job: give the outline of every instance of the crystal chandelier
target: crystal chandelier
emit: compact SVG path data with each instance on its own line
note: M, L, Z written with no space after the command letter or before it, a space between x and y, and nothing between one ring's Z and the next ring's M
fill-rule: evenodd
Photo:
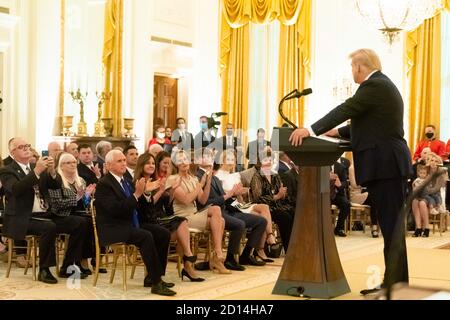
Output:
M360 14L379 30L386 38L390 45L397 39L401 31L411 31L417 28L424 20L432 17L443 7L442 0L355 0L357 8Z

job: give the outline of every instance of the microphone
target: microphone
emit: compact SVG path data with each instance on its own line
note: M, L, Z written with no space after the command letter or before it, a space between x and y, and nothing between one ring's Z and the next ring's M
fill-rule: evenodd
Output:
M310 94L313 92L311 88L307 88L300 92L297 89L293 91L288 94L280 101L278 109L281 117L284 120L289 124L295 129L298 127L286 117L283 112L282 106L284 101L291 100L289 99L299 98Z
M300 92L297 90L295 90L293 94L284 100L288 100L296 98L300 98L300 97L308 95L312 93L313 92L311 88L307 88Z

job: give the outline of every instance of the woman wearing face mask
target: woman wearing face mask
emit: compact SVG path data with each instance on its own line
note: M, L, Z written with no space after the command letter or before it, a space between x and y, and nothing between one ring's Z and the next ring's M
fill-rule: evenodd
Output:
M177 125L177 129L176 129L172 132L172 136L171 141L173 146L177 146L179 149L183 149L186 150L192 148L194 139L193 140L193 135L187 131L186 121L185 119L180 117L176 121Z
M444 154L446 154L445 149L445 143L437 138L436 133L436 129L434 125L427 125L424 132L425 134L425 139L419 142L416 148L413 158L414 162L417 162L421 155L422 150L427 147L431 149L431 151L439 156L445 161L448 157Z
M155 137L149 141L148 147L149 149L151 145L155 144L159 144L163 149L165 151L170 153L172 150L172 145L169 139L166 138L166 131L164 126L156 126L155 133Z
M287 190L284 186L279 175L272 171L273 161L271 151L267 150L262 154L255 167L257 169L257 173L253 176L250 186L253 202L261 204L266 204L269 206L272 219L278 226L279 228L285 252L287 252L290 237L295 213L295 209L290 203L287 197Z

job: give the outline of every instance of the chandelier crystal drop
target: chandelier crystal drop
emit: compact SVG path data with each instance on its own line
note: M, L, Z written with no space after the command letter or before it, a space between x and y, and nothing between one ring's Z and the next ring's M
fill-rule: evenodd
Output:
M417 28L426 19L433 17L443 6L442 0L355 0L356 5L358 12L376 28L381 31L388 41L390 45L397 39L401 31L411 31Z

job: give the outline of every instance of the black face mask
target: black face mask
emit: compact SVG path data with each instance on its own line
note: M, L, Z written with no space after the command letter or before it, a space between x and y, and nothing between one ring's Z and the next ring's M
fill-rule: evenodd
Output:
M432 132L428 132L424 135L429 139L430 139L434 137L434 133Z

